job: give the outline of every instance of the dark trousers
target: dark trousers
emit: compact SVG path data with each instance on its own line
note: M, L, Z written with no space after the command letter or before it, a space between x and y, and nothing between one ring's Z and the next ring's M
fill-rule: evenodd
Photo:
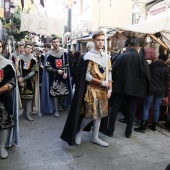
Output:
M112 96L111 103L111 107L109 111L109 116L108 125L107 129L111 132L114 132L115 128L115 124L118 112L124 101L125 103L126 101L127 106L126 111L126 119L127 121L126 132L132 132L133 124L135 116L136 110L136 103L137 97L127 95L123 95L115 93Z

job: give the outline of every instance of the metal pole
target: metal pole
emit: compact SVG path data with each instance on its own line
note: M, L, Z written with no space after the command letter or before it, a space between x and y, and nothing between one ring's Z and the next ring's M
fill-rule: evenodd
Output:
M104 28L105 38L105 52L106 66L106 81L108 81L108 60L107 47L107 38L106 27Z

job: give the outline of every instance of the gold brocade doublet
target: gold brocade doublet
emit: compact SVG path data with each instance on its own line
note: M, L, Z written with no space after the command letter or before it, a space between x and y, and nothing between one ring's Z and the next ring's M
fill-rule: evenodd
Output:
M88 118L95 119L105 117L108 115L108 106L107 89L105 88L101 88L98 86L93 86L89 83L86 88L85 96L84 97L84 101L81 110L81 114L85 114L85 117L90 117ZM89 61L87 70L88 69L89 70L91 75L101 81L104 81L106 78L106 73L105 68L92 61ZM108 67L110 71L111 69L111 63L109 59L108 63Z

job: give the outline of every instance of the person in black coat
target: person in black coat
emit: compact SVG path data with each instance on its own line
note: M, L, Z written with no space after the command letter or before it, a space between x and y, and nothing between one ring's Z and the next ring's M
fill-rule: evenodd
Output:
M143 110L141 123L140 127L136 128L134 128L135 131L140 132L144 132L147 128L147 122L149 114L149 110L152 103L153 101L154 113L151 127L150 125L151 130L156 131L156 128L157 122L159 118L160 106L163 98L168 101L168 91L169 77L169 73L167 65L165 63L168 57L164 54L160 54L157 60L151 64L150 63L151 82L151 86L149 96L145 97L144 102L144 106Z
M106 67L106 62L105 54L102 50L104 41L104 33L100 32L93 35L93 40L95 44L95 49L91 50L82 57L81 64L81 68L80 74L78 74L76 86L74 95L69 113L62 133L60 138L67 142L70 145L75 145L75 144L79 145L81 142L81 137L82 131L86 129L92 122L93 128L92 142L101 146L106 147L110 145L106 142L102 141L98 136L99 132L99 128L101 125L102 119L106 117L108 113L108 103L107 98L111 97L111 65L110 58L111 57L107 56L108 60L109 71L108 76L108 80L105 81L105 76L106 74L104 69L102 69ZM91 76L95 76L99 74L98 79ZM93 87L94 81L97 82ZM79 114L83 111L86 113ZM109 87L108 92L106 86ZM100 77L103 77L100 82ZM102 68L99 66L103 64ZM106 82L106 85L102 84ZM86 102L86 98L89 102ZM88 115L90 112L90 118ZM91 130L91 126L90 128L89 130ZM89 106L90 103L90 108Z
M73 57L72 65L70 67L70 72L72 79L72 88L75 82L76 76L76 72L79 59L79 58L81 54L79 51L75 51Z
M89 51L94 48L94 43L92 42L88 42L86 45L86 52L82 54L79 58L77 67L76 72L76 74L74 78L74 82L76 85L77 81L77 77L79 77L81 73L82 69L83 58L85 54Z
M138 97L145 97L149 90L150 80L150 76L149 67L147 61L138 53L139 47L139 40L136 38L132 38L129 44L129 48L126 53L124 53L118 56L112 66L112 81L113 79L112 87L111 108L109 114L108 125L106 130L102 131L105 135L112 137L115 129L115 124L117 116L117 114L123 102L126 102L127 106L126 112L127 124L125 132L125 137L130 138L132 131L133 124L135 116L136 108L136 102Z

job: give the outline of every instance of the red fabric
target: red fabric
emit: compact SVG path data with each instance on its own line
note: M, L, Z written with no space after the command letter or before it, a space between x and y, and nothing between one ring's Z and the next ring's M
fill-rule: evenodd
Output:
M58 59L54 62L56 62L56 66L57 68L61 68L62 66L62 60L60 59Z
M0 81L2 81L4 77L4 73L3 69L1 70L0 71Z
M145 48L145 56L147 60L155 60L156 58L156 53L155 48L149 47L151 48Z

